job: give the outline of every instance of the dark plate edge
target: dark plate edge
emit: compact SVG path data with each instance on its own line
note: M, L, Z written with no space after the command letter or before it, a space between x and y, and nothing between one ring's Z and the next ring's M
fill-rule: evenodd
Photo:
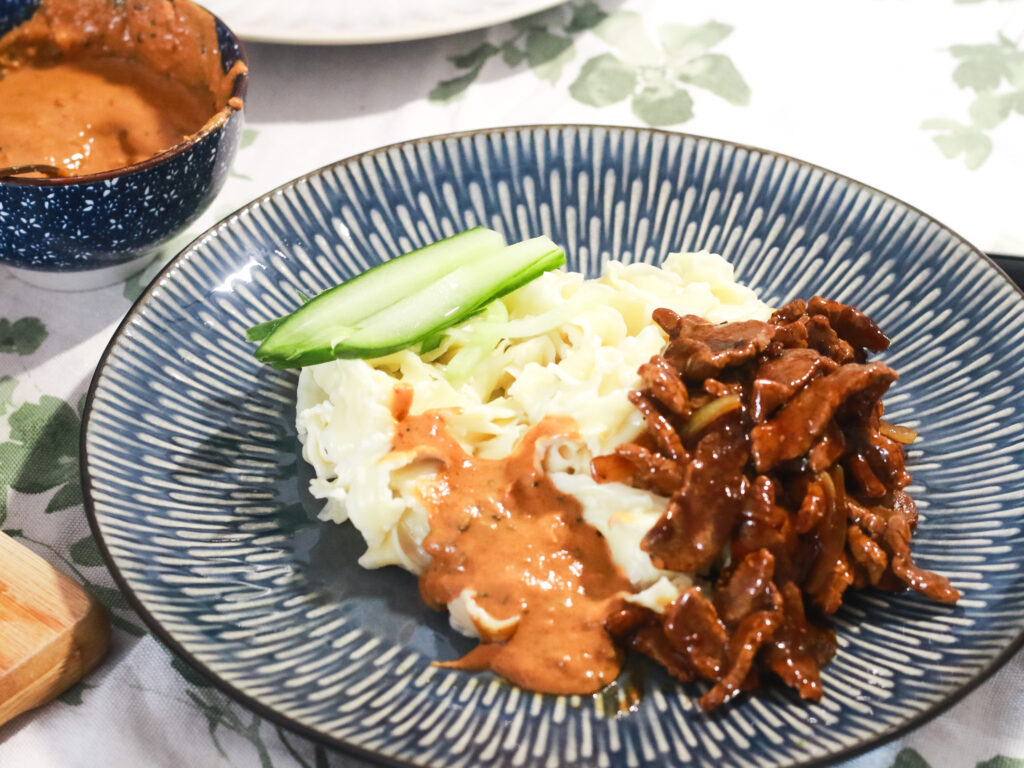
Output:
M381 765L418 768L416 763L402 761L364 749L318 731L272 709L219 677L177 642L149 611L127 582L103 539L92 498L92 483L87 471L88 459L86 443L96 389L113 350L125 329L140 312L143 305L161 281L191 255L193 248L208 237L214 236L244 211L262 204L278 193L339 166L350 164L403 146L516 131L581 129L618 131L676 136L725 145L794 162L825 173L896 202L953 235L967 246L977 259L986 263L1024 299L1024 292L994 260L956 232L920 209L876 188L845 175L786 154L733 141L662 129L594 124L524 124L438 134L397 142L358 153L323 166L284 183L239 208L198 236L164 266L134 303L113 333L102 354L87 391L81 423L79 447L79 468L84 506L91 531L109 571L132 607L157 638L219 689L262 717L323 745ZM1024 629L993 660L946 698L902 723L854 745L830 754L793 764L789 768L822 768L856 757L906 734L946 711L980 686L1024 646Z

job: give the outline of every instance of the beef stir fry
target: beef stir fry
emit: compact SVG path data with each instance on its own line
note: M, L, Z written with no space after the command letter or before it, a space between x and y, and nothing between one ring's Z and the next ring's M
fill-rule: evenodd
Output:
M836 652L835 631L811 622L807 613L832 614L839 608L845 589L872 587L892 591L910 588L945 604L960 598L946 578L915 566L908 546L917 521L916 505L904 489L911 480L904 466L903 446L915 438L913 430L884 422L881 398L898 375L884 363L868 361L868 353L885 350L890 342L864 312L817 296L792 302L775 312L768 322L746 321L717 325L659 308L653 318L670 335L669 344L638 371L647 388L630 393L648 428L639 440L593 460L592 471L598 482L621 481L671 498L667 510L641 543L656 567L700 574L711 580L709 588L692 587L660 614L625 600L606 622L610 632L626 645L649 656L682 682L703 679L715 684L698 702L706 711L718 707L772 672L807 699L821 699L820 670Z

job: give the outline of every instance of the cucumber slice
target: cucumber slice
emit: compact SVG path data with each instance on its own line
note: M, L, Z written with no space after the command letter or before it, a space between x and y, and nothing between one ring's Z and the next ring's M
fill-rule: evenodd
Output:
M316 329L311 335L318 339L330 339L329 345L296 345L282 348L279 354L270 355L263 352L267 342L257 350L257 357L279 369L316 364L339 358L368 358L379 357L429 339L478 312L483 306L534 279L544 272L561 266L565 261L564 252L547 237L539 237L492 252L489 257L469 261L417 291L397 301L382 302L379 311L357 322L354 328L335 325L325 329ZM274 339L286 326L282 325L267 341Z
M494 230L478 227L444 239L383 263L312 299L287 316L262 323L249 329L246 336L251 340L263 340L255 354L258 359L282 367L304 365L293 357L300 353L317 357L319 362L335 358L331 349L354 325L382 309L402 300L461 266L495 253L504 245L504 238Z
M565 253L547 237L539 237L509 246L490 258L466 264L415 294L393 304L359 323L359 327L334 347L333 353L335 358L370 358L382 356L407 347L457 324L479 311L483 306L531 281L544 272L565 264Z

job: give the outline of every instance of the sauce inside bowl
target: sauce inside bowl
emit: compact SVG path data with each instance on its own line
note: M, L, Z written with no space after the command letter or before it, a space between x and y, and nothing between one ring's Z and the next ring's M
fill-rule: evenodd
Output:
M241 63L224 73L213 16L190 3L159 1L114 4L105 0L46 0L32 17L0 40L0 167L51 166L57 176L81 176L125 167L157 155L216 125L241 104L230 96L235 77L245 71Z

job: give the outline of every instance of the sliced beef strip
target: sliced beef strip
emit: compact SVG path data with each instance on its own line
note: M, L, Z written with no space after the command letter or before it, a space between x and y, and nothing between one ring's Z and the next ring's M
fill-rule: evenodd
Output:
M828 506L828 502L823 484L816 479L807 483L802 502L795 516L795 528L798 533L807 533L816 528L824 517Z
M750 409L752 419L759 423L764 421L778 408L788 401L814 377L818 374L835 370L838 364L813 349L786 349L777 357L764 362L757 368L752 386Z
M885 351L889 346L890 341L867 315L854 307L815 295L807 304L807 312L811 315L822 315L827 317L830 324L841 338L856 347L863 347L875 352Z
M770 356L777 356L785 348L808 348L808 342L807 317L802 317L796 321L775 327L768 352Z
M806 322L807 338L807 345L839 363L843 364L857 361L857 353L853 346L841 338L831 326L825 316L810 316Z
M651 398L643 392L631 391L628 396L630 401L640 412L644 418L648 429L655 438L659 448L667 457L675 461L685 461L688 456L679 436L672 424L658 409Z
M829 662L837 650L836 637L834 631L809 625L806 618L801 590L792 582L785 582L780 589L783 601L781 625L765 650L765 659L770 669L782 679L785 684L797 690L801 698L819 701L823 692L820 682L820 668Z
M813 380L803 389L770 420L751 429L751 448L757 472L767 472L782 462L800 457L807 453L816 439L821 435L843 402L857 393L868 388L877 389L882 381L886 386L896 379L896 374L887 366L878 362L866 364L849 364L841 366L833 372Z
M884 534L886 526L886 517L879 514L869 509L848 495L847 502L848 518L855 523L867 534L874 539L880 539Z
M824 582L817 590L812 593L812 599L824 614L832 614L840 607L844 591L854 582L854 574L845 552L841 552L839 556L835 561Z
M911 536L911 525L907 515L902 509L894 509L888 519L884 541L891 554L890 559L890 568L895 575L908 586L935 601L946 603L955 603L960 597L959 591L954 588L946 577L920 568L914 563L909 550L909 543Z
M655 355L646 363L639 368L638 372L642 379L649 389L652 395L672 413L682 416L689 415L689 396L685 385L682 381L678 372L662 355Z
M749 320L715 325L693 315L665 319L672 331L662 325L673 337L662 354L666 360L677 369L684 381L700 382L715 376L724 368L741 364L753 358L767 348L771 341L774 330L770 324L755 320Z
M685 472L683 484L670 500L667 510L643 538L640 548L649 553L656 567L690 573L702 571L711 565L722 552L730 537L743 505L749 482L743 472L749 456L744 428L738 419L726 416L717 421L714 430L702 437Z
M606 619L605 626L609 633L621 643L632 649L649 657L661 666L672 676L682 682L689 682L699 678L698 670L690 663L689 655L674 646L667 635L662 622L662 618L648 608L623 601L620 607Z
M766 548L747 555L733 568L720 578L715 590L714 603L720 617L727 627L735 627L747 616L752 613L765 610L777 610L781 608L781 597L773 582L775 558Z
M592 475L597 482L625 482L635 487L645 489L669 498L681 484L683 479L683 467L678 463L634 443L619 445L614 454L596 457L592 460L591 467Z
M835 465L842 457L847 448L847 442L842 431L833 419L827 426L821 436L817 439L809 450L807 458L808 462L807 467L811 472L819 472L824 471Z
M761 611L749 615L742 620L729 640L727 670L719 680L698 702L702 709L709 711L715 709L733 698L742 690L742 686L752 669L752 665L759 650L772 639L781 621L781 614L777 611Z
M861 453L852 453L845 458L845 466L851 476L856 482L863 496L867 498L878 499L886 496L887 490L884 484L873 471L866 457Z
M883 548L864 532L859 525L849 525L847 535L847 544L850 554L857 563L865 570L870 584L877 585L880 581L888 565L888 558Z
M700 589L693 587L685 592L665 610L663 617L664 631L673 648L684 656L692 667L705 679L717 680L724 668L728 643L728 634L717 613L714 604L704 596Z
M888 488L905 488L911 481L910 476L906 470L902 446L895 441L879 433L876 429L871 429L863 437L866 457L875 475L881 479Z
M775 325L780 326L792 323L806 315L806 302L801 299L794 299L782 307L774 311L771 316L769 322Z

